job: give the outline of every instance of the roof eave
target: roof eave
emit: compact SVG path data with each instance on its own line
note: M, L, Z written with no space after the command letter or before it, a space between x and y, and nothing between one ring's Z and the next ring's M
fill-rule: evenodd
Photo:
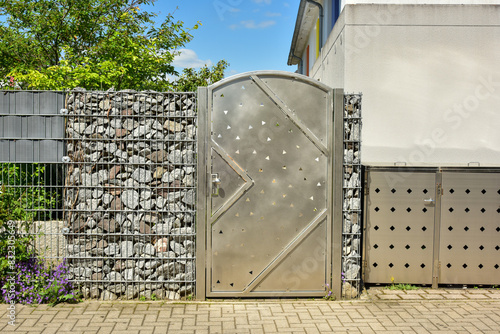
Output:
M287 64L290 65L295 65L299 64L299 60L298 60L296 55L295 54L295 50L297 45L297 41L300 33L303 18L306 7L307 2L305 0L301 0L299 7L293 36L290 50Z

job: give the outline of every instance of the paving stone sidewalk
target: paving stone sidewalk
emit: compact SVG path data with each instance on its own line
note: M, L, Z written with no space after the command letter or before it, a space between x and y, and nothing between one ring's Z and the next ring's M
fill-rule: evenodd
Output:
M248 301L235 300L192 302L109 302L87 301L74 305L64 304L51 307L46 305L32 306L16 305L16 326L7 325L7 305L0 305L0 331L20 333L221 333L440 333L500 333L500 289L424 289L405 291L371 288L357 301L291 300L270 300Z

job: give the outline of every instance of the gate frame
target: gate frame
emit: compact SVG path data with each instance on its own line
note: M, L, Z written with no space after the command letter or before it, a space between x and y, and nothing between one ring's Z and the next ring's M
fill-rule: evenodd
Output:
M209 126L211 110L211 92L215 89L232 81L253 76L266 75L277 75L306 82L313 86L329 92L331 105L329 110L334 114L328 116L333 125L328 127L328 145L331 147L327 174L331 182L328 186L327 193L330 198L330 205L327 209L331 221L329 229L330 233L327 237L327 253L326 257L329 268L328 273L331 277L327 282L331 288L333 296L341 299L342 293L342 218L343 194L342 190L343 180L343 138L344 132L343 125L344 91L340 89L332 89L324 84L305 76L290 72L276 71L251 71L224 79L208 87L199 87L197 91L198 99L198 121L197 125L198 151L197 205L196 250L196 299L204 301L207 297L207 268L207 245L207 217L208 195L210 176L207 151L210 139ZM282 296L278 293L271 294L276 297ZM303 297L308 297L308 295L297 294ZM259 295L250 295L251 299ZM325 292L329 291L325 287Z

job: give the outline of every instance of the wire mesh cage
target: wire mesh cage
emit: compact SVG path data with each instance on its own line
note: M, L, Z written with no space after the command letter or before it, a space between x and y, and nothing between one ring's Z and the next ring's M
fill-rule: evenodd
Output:
M360 151L361 139L361 94L345 94L344 99L344 137L343 142L344 154L343 173L344 177L343 184L343 197L344 201L343 205L342 268L342 299L350 299L355 298L359 295L361 287L361 238L362 216L361 207L362 185L361 180L362 172Z
M71 278L82 286L85 297L108 299L122 298L175 299L194 294L195 272L195 217L196 101L194 93L74 92L67 99L68 112L66 129L67 145L67 176L65 180L64 209L64 218L66 225L64 232L67 242L67 255Z

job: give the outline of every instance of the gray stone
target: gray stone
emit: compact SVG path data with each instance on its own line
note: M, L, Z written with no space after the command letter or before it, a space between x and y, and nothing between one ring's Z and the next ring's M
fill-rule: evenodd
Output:
M170 233L171 227L172 229L172 224L158 224L152 229L154 230L156 234L160 235L165 234L165 235Z
M134 245L133 241L122 241L121 244L121 256L126 257L133 257L134 253Z
M132 131L134 128L134 124L135 126L133 119L126 119L122 124L122 128L128 130L128 131Z
M135 255L139 255L143 253L144 251L144 244L140 242L138 242L134 244L134 253Z
M191 175L186 175L182 180L183 184L188 187L193 187L195 184L195 180L193 176Z
M132 281L134 278L134 268L129 268L131 269L126 269L122 272L122 276L125 280Z
M100 299L104 301L107 301L114 300L118 299L117 295L107 290L104 290L102 294Z
M193 241L189 240L185 240L183 243L185 249L187 253L191 254L195 254L196 249L195 248L195 243Z
M129 299L134 299L138 296L139 292L139 288L135 286L129 285L127 287L123 297L126 299L131 300Z
M190 285L181 286L181 288L179 290L179 294L182 296L188 296L194 294L194 290L195 292L193 285L192 285L188 284Z
M129 158L129 163L135 165L142 165L149 164L150 162L146 160L147 159L141 156L134 155Z
M156 250L154 246L152 244L148 243L146 243L144 249L144 254L151 255L155 256L154 255L156 254Z
M122 193L121 200L123 204L127 207L131 209L136 209L139 204L139 199L140 197L138 192L134 190L127 190Z
M147 183L151 182L153 178L152 175L151 171L142 168L138 168L132 173L131 177L135 180L140 183Z
M118 256L120 253L120 249L117 243L112 243L107 246L109 247L104 248L104 252L106 255L113 256Z
M183 152L183 156L182 158L183 162L187 164L191 164L195 163L195 155L193 150L187 150Z
M132 135L134 138L141 137L145 137L145 135L151 131L151 127L150 126L146 126L140 125L142 126L138 126L132 133Z
M119 284L110 284L107 288L107 290L116 294L119 295L125 292L126 290L126 285L122 283L117 283Z
M76 122L72 124L72 127L77 133L82 134L84 134L83 133L87 127L87 124L85 123L76 123Z
M80 202L84 202L92 198L92 190L90 189L80 188L80 190L78 194L78 198Z
M177 168L170 173L169 183L170 182L174 180L180 180L184 177L184 173L185 173L183 169Z
M142 190L140 193L140 195L141 199L146 200L150 199L152 195L152 191L150 190Z
M168 161L174 164L181 164L182 162L182 152L179 150L175 150L168 154L167 160L168 158Z
M127 152L120 150L122 149L117 149L113 154L117 157L121 158L122 159L128 159L128 155Z
M120 281L122 280L122 276L119 272L113 271L108 274L107 279L111 281L112 282L116 281Z
M95 189L92 192L92 196L94 199L98 199L101 198L104 193L103 188L100 187Z
M360 266L355 264L352 264L347 270L345 273L345 276L346 280L352 280L356 279L360 269Z
M100 291L98 287L96 286L92 286L90 289L90 298L94 299L98 299L100 296Z
M185 127L181 124L174 121L168 120L164 123L163 127L166 131L167 130L172 133L179 132L181 132L184 128Z
M127 179L127 180L123 182L123 186L127 188L139 188L140 186L139 182L136 181L132 179Z
M157 208L162 209L165 205L167 202L168 201L164 198L160 196L156 199L156 204Z
M102 199L102 204L106 206L110 206L108 205L113 201L114 197L114 196L108 193L104 193Z
M172 300L180 300L181 298L180 294L178 292L174 291L168 290L165 295L165 299Z
M152 260L154 261L149 261L145 262L145 264L144 268L147 270L154 269L158 267L161 263L162 262L158 261Z
M194 205L196 202L196 195L194 190L192 189L190 190L188 190L182 199L182 202L188 205Z
M352 233L356 234L359 233L360 233L360 226L358 224L354 224L353 226L352 224Z
M140 203L139 203L141 208L148 211L149 210L153 209L156 203L156 201L150 200L143 200L145 201L140 201Z
M182 255L186 254L186 250L183 246L183 245L179 243L174 240L173 239L170 243L170 247L172 251L173 251L178 255Z

